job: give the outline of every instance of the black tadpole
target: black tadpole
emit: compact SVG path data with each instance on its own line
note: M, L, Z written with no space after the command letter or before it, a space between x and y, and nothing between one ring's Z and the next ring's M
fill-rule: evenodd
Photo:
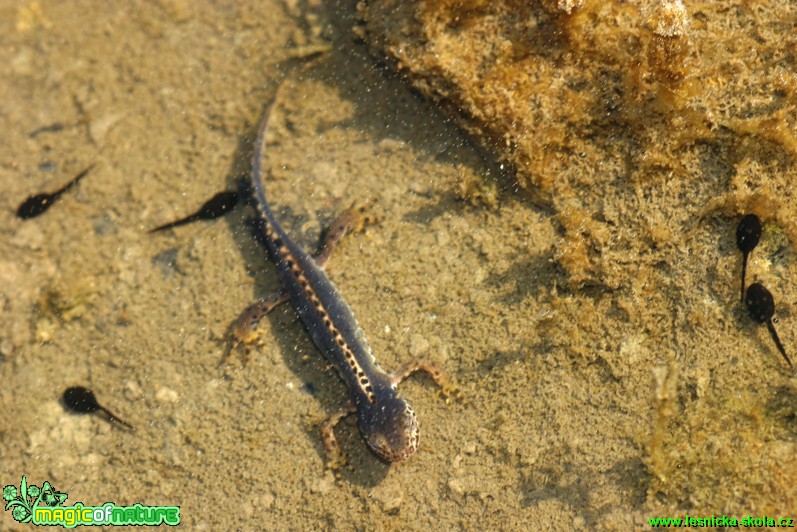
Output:
M748 287L746 295L746 303L749 315L755 321L759 323L765 323L778 349L791 368L793 368L792 362L787 355L774 327L772 320L775 308L774 301L771 293L761 283L753 283Z
M753 214L747 214L741 220L737 228L736 236L737 246L743 254L741 289L741 299L743 303L745 299L745 277L748 258L753 249L758 245L762 231L762 226L758 217Z
M237 205L239 198L237 191L224 191L217 194L212 198L203 204L201 208L193 214L175 221L156 227L148 232L152 233L186 224L199 220L208 220L217 218L232 210Z
M22 219L28 219L36 217L44 213L62 195L78 183L94 166L93 164L78 174L65 185L61 188L51 193L41 193L29 197L17 208L16 216Z
M116 416L107 409L98 403L94 394L91 390L81 386L75 386L67 389L63 394L63 400L65 405L71 410L77 413L97 413L108 421L120 425L134 431L134 427Z

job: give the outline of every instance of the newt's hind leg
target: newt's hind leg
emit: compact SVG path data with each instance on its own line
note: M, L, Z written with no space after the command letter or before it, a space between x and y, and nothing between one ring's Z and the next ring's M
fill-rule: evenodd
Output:
M379 219L374 215L369 212L369 207L365 206L355 207L353 204L349 209L339 216L328 228L323 235L322 241L318 251L314 259L317 265L322 268L326 265L332 253L342 238L349 233L354 234L362 232L367 225L378 223Z
M261 299L246 308L230 326L228 332L229 349L226 355L229 355L233 350L242 351L246 354L248 359L250 346L259 342L262 333L259 327L259 323L264 316L281 304L288 301L289 297L288 292L282 291L267 298Z
M248 360L251 346L259 343L261 332L258 326L261 319L275 308L289 299L288 293L284 290L267 298L259 300L245 309L229 327L227 337L229 346L227 356L234 351L242 351ZM374 215L368 213L368 208L352 206L334 221L326 231L319 251L315 258L317 265L323 268L339 242L346 234L362 232L366 226L378 221ZM262 230L258 229L255 234L262 234Z
M414 373L420 371L426 372L429 376L440 388L440 392L447 404L452 396L458 399L461 398L458 385L453 377L431 362L423 360L408 363L400 367L390 375L390 381L395 387Z

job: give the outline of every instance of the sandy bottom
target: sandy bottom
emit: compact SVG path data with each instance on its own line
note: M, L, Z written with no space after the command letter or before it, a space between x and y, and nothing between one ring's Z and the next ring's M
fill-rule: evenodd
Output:
M562 273L551 258L561 235L551 214L536 208L462 133L370 56L350 32L352 7L307 9L274 0L253 3L165 1L154 3L92 3L90 9L59 2L3 2L0 6L0 99L2 206L0 210L0 484L51 482L71 503L177 505L190 529L397 529L642 527L653 512L754 513L795 511L795 389L764 329L751 325L737 307L739 258L734 252L732 222L711 218L705 234L686 236L693 253L714 249L683 274L711 273L700 308L659 307L644 280L624 291L559 289ZM248 364L224 359L226 329L244 307L278 288L276 273L250 235L242 206L223 219L150 235L147 230L187 214L246 174L255 124L278 85L280 89L268 143L269 195L286 228L301 242L313 246L325 222L352 203L373 204L381 223L343 242L327 268L365 331L378 360L388 371L416 357L430 358L459 379L465 402L444 403L427 377L412 378L400 387L421 419L421 449L406 462L388 467L367 449L351 419L338 432L352 466L336 476L327 471L317 424L346 400L346 388L317 352L289 306L266 318L264 343ZM138 428L131 434L94 417L70 414L58 400L64 389L76 383L91 387L102 404ZM28 195L54 189L92 162L96 169L41 217L22 222L13 214ZM692 467L706 473L691 486L668 487L668 472ZM657 349L662 340L704 357L679 370L673 361L682 354ZM675 393L681 370L695 385L686 399ZM797 345L793 329L781 324L784 344ZM678 415L690 407L689 427L678 426ZM0 528L15 527L9 511L2 513Z

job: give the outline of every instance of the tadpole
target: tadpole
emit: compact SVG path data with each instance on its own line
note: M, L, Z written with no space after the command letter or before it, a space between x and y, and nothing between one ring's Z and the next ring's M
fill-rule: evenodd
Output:
M93 392L85 387L79 386L74 386L65 390L63 394L63 400L65 405L74 412L83 414L86 413L97 413L109 422L118 424L131 430L135 430L133 426L119 418L107 409L99 404Z
M51 193L40 193L29 197L17 208L16 216L22 219L28 219L36 217L44 213L62 195L78 183L96 165L92 164L74 177L65 185L61 188Z
M762 226L758 217L753 214L747 214L741 220L737 228L736 236L737 246L743 254L742 274L741 285L741 299L743 303L745 299L745 277L748 258L753 249L758 245L762 231Z
M217 218L232 210L237 205L239 198L237 191L224 191L217 194L212 198L203 204L201 208L193 214L169 223L156 227L148 232L152 233L179 226L199 220L208 220Z
M755 321L766 325L779 351L791 368L793 368L792 362L787 355L774 327L772 320L775 308L773 296L761 283L753 283L748 287L746 295L746 303L749 315Z

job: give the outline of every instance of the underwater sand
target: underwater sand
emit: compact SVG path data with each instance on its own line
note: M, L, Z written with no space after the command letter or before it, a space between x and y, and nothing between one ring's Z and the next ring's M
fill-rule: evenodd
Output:
M550 147L551 175L484 140L505 133L500 124L480 137L484 122L450 113L465 90L452 81L450 94L423 88L424 72L403 69L408 78L395 75L388 47L352 2L172 2L140 3L0 2L0 127L0 177L4 186L0 250L0 484L50 483L70 495L66 503L180 505L182 523L192 529L616 529L644 528L653 515L797 516L797 384L763 327L755 326L739 303L740 257L733 238L740 213L754 211L765 220L764 235L748 266L748 280L762 280L776 297L779 336L795 357L794 157L789 123L764 131L723 117L697 134L643 116L660 105L648 79L642 110L629 111L629 98L575 84L591 98L586 114L611 103L624 112L562 135L570 116L551 117L521 134ZM265 341L246 365L236 356L225 360L227 328L245 306L279 288L276 273L245 223L252 211L241 206L224 218L150 235L147 230L188 214L247 174L255 124L280 85L267 144L267 192L283 224L301 243L312 247L325 224L351 203L371 204L382 222L342 242L327 270L357 316L379 361L388 371L419 356L431 359L458 378L465 401L446 404L426 377L412 377L399 388L420 417L422 447L408 461L388 467L368 450L351 418L337 432L352 466L336 475L327 471L317 425L346 400L346 388L316 350L290 307L281 307L264 320ZM100 402L138 429L130 434L94 417L68 413L58 400L64 389L77 383L93 388ZM28 195L53 190L93 162L94 170L41 217L22 222L13 214ZM741 117L793 117L794 89L771 84L772 104L728 103ZM794 41L769 54L792 76ZM794 21L794 12L755 11L757 26L775 33L765 16ZM631 4L615 26L633 33L639 5ZM23 530L3 511L0 528ZM550 68L540 86L567 75ZM734 21L754 17L733 3ZM474 25L486 8L472 1ZM544 60L562 61L562 49Z

